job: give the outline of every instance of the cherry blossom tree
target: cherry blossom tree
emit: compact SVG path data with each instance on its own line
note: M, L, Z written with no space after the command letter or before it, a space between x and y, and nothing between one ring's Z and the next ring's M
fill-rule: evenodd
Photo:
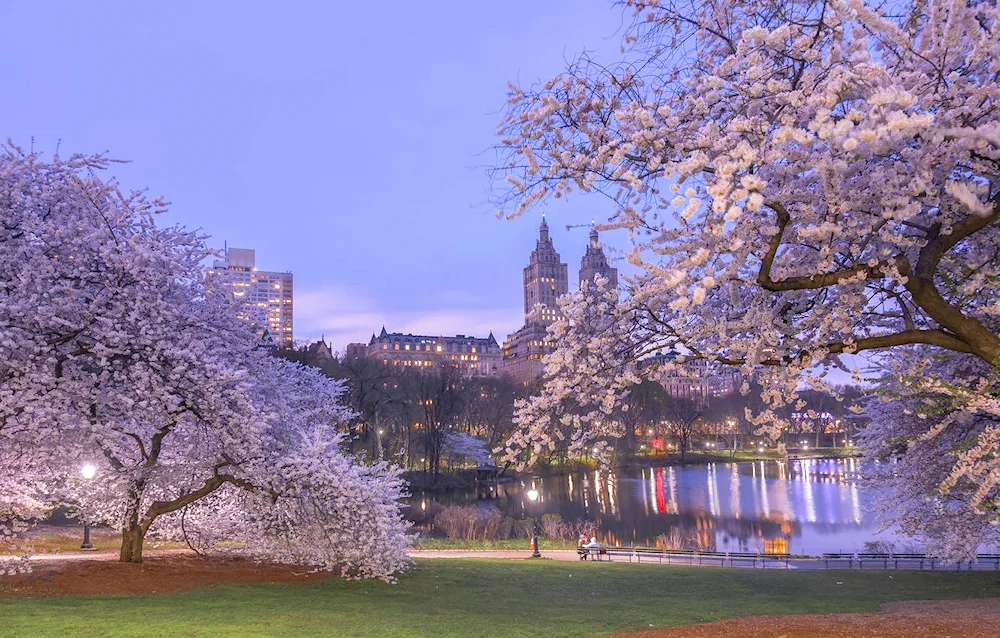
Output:
M629 279L630 294L596 328L569 327L582 341L565 342L550 362L546 396L532 409L538 417L569 395L607 404L621 398L628 383L614 371L646 354L669 346L714 362L737 366L764 381L767 408L753 418L775 436L784 424L773 410L792 400L803 383L821 389L830 366L848 366L840 355L866 352L901 380L927 382L956 396L997 396L995 377L980 374L931 380L909 376L907 368L941 352L982 365L980 373L1000 363L1000 250L1000 123L1000 7L992 2L755 1L627 0L633 20L624 37L623 57L610 65L583 55L552 80L531 88L511 87L507 113L499 128L501 160L496 173L510 185L500 196L501 215L514 218L550 199L597 191L609 198L614 210L599 228L626 232L632 245L626 257L638 273ZM562 435L523 414L522 430L508 447L508 457L545 445ZM624 338L617 346L583 347L612 324ZM954 469L962 467L961 454L936 437L938 448ZM1000 471L995 458L981 455L976 475ZM566 303L569 322L584 315L582 296ZM559 374L570 358L596 375ZM970 443L979 446L992 436L983 425ZM932 499L955 485L939 481ZM950 416L940 421L949 430L958 424ZM913 437L912 423L898 424ZM970 363L949 372L977 369Z
M125 551L140 552L147 530L160 538L183 539L201 552L244 553L274 561L313 565L326 569L342 568L347 575L384 578L406 566L407 525L398 512L397 501L403 494L397 468L381 461L368 465L342 453L345 436L337 426L353 415L340 405L344 386L323 376L322 372L262 355L251 363L250 382L243 387L254 403L254 421L230 421L233 430L193 419L181 420L158 442L163 426L128 427L127 435L95 440L92 449L101 448L104 457L94 480L75 482L71 500L89 520L116 526L125 519Z
M477 465L485 465L492 464L492 459L484 441L468 433L457 431L452 431L445 434L442 446L442 454L449 460L449 466L452 466L455 460L468 460Z
M323 568L345 567L349 574L388 578L405 563L405 529L396 502L402 491L395 468L382 464L366 466L342 454L335 426L351 415L341 406L342 384L269 356L250 329L236 320L232 301L205 283L202 261L212 253L199 236L180 228L158 228L153 220L164 204L137 194L123 195L114 182L101 181L98 173L109 165L103 157L56 158L49 162L10 146L0 157L0 202L3 218L0 258L0 465L23 469L18 480L0 482L0 504L25 510L25 496L52 504L60 497L89 521L104 523L122 531L121 561L140 562L147 532L171 535L171 521L195 508L199 531L212 519L222 529L233 524L234 508L241 507L246 550L269 560L302 560ZM79 481L79 467L86 462L99 468L95 479ZM230 516L208 516L211 504ZM242 498L221 498L238 490Z

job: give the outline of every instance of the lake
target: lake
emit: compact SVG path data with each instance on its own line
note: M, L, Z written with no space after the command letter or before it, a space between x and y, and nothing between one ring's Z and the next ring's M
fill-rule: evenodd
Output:
M534 505L526 498L532 480L502 483L494 489L469 490L443 495L415 494L411 501L413 519L420 522L422 513L437 504L472 504L499 508L505 515L517 518L544 513L558 513L564 521L588 520L598 523L601 543L624 545L642 545L714 551L750 551L817 555L827 552L863 551L866 541L900 541L887 533L878 534L878 526L871 513L871 496L858 486L860 462L853 459L804 459L785 462L728 463L609 472L597 471L534 479L540 497ZM901 543L909 547L918 545L904 538Z

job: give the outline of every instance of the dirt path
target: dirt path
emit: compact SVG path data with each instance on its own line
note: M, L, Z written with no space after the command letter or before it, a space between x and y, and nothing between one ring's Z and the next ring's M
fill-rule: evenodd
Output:
M956 637L994 638L1000 634L1000 599L892 602L884 604L878 613L866 613L807 615L756 616L708 623L622 634L616 638L741 638L759 637L810 638L875 637L886 638L923 637Z
M111 559L117 556L103 555L81 557L73 556L68 560L42 560L33 566L32 573L0 579L0 596L125 595L183 591L211 585L271 582L310 582L335 577L328 573L311 573L305 568L284 565L262 564L243 558L202 557L189 552L174 550L162 550L149 556L142 564L121 563Z

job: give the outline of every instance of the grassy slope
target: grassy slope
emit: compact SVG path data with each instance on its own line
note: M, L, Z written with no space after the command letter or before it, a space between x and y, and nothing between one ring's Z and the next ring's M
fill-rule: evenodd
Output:
M831 571L801 572L556 562L555 561L420 560L416 570L403 576L397 585L335 581L305 585L226 586L184 593L128 597L76 597L0 600L0 636L52 635L123 636L179 635L194 636L586 636L758 614L815 613L875 610L880 602L896 600L1000 597L1000 578L997 573L948 573Z

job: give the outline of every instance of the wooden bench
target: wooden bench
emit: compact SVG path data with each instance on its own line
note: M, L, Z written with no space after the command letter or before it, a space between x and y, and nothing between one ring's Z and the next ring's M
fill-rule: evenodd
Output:
M785 553L779 554L768 554L766 553L761 555L763 563L763 567L767 568L767 561L770 561L778 563L783 563L785 568L789 568L790 554Z
M634 557L636 562L655 560L660 563L667 562L668 564L680 560L689 565L707 565L726 566L727 562L730 566L734 566L739 562L750 562L755 568L759 560L763 568L767 566L768 561L783 562L787 569L789 554L765 554L745 552L702 552L690 550L669 550L646 547L595 547L581 546L576 549L581 561L591 559L600 561L606 559L610 562L614 557L625 558L632 562Z
M682 560L687 564L694 564L694 559L697 555L697 552L690 550L680 550L639 547L633 549L638 563L644 559L651 560L654 558L660 563L666 561L669 565L676 560Z
M630 563L635 552L634 548L618 547L592 547L585 546L577 548L577 551L580 556L581 560L585 560L589 557L599 561L605 558L610 562L615 556L628 558Z
M979 563L986 564L993 564L994 569L1000 569L1000 554L977 554L975 559L957 561L956 568L957 570L961 570L963 563L967 566L967 569L972 570L974 565Z
M577 548L577 552L581 560L587 560L589 557L599 561L601 557L607 555L607 548L597 547L582 546Z
M718 566L725 566L725 562L727 558L727 553L721 552L695 552L694 555L698 560L699 565L703 564L707 560L711 565L714 561L718 561Z
M649 560L655 559L661 563L667 552L667 550L662 550L657 548L641 547L635 547L633 550L635 554L637 562L642 562L643 557L645 557Z
M828 569L831 561L835 563L839 561L848 561L849 569L853 567L853 563L855 559L855 555L852 553L824 553L823 557L826 569L827 567Z
M729 552L728 557L730 561L730 566L735 566L736 562L739 561L743 562L750 561L755 568L758 560L759 560L763 563L763 558L759 553L739 552Z
M859 564L859 568L863 569L865 561L872 562L883 562L883 568L886 569L891 556L890 554L882 553L858 553L857 556Z
M898 554L894 553L891 555L894 563L894 568L898 569L900 561L904 563L911 562L918 562L920 570L923 570L924 564L925 562L929 562L933 570L935 558L928 558L925 554L905 553Z

